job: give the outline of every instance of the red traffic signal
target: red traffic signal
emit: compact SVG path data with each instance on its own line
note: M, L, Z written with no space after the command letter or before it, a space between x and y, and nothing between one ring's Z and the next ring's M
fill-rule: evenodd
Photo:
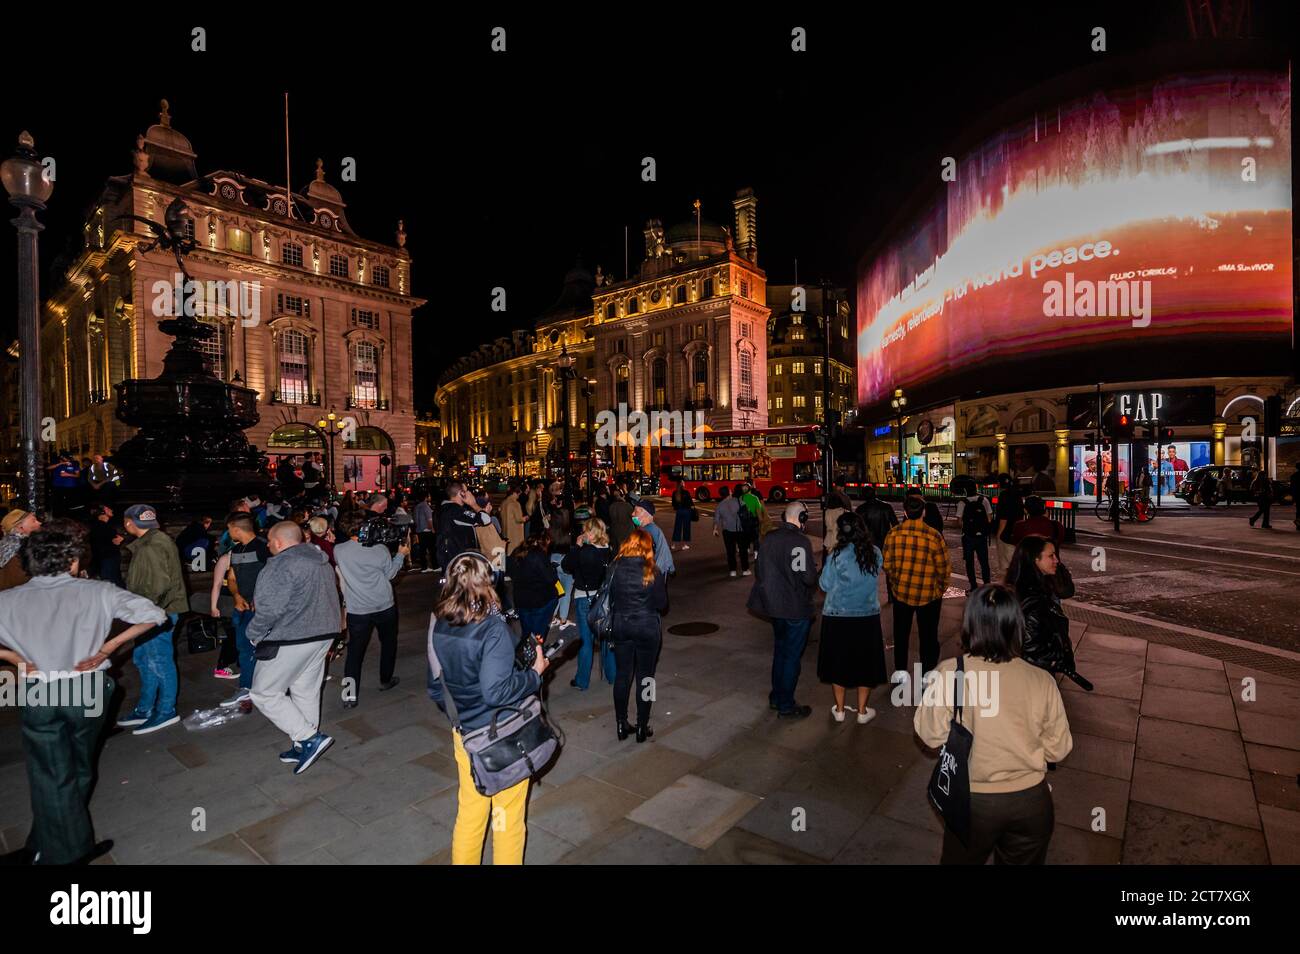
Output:
M1159 436L1161 443L1171 443L1174 439L1174 432L1172 428L1168 427L1164 427L1159 429Z

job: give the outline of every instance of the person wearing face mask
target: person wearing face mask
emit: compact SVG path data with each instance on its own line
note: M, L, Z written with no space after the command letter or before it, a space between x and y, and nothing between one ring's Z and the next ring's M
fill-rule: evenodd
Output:
M772 682L768 705L782 718L805 718L813 712L811 706L797 704L795 691L800 672L800 658L805 647L815 612L812 597L819 580L811 541L803 530L807 517L807 509L802 503L792 502L786 506L782 521L762 538L755 564L755 581L747 604L749 609L770 619L774 635Z
M637 500L632 513L632 521L634 526L649 533L654 545L654 559L656 567L665 579L675 572L675 564L670 546L664 534L654 521L655 509L653 502L644 498Z

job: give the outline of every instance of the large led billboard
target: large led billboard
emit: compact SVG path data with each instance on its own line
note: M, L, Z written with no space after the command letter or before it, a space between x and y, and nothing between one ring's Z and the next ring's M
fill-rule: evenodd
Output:
M1291 124L1288 77L1269 73L1218 73L1167 79L1136 89L1094 95L1032 118L958 159L931 210L862 264L857 278L859 404L870 407L886 400L896 387L939 398L1116 380L1287 370L1292 343Z

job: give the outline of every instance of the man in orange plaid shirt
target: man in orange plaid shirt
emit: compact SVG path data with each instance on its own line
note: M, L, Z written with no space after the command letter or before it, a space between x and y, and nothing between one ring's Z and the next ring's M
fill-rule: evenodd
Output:
M925 507L924 500L918 496L908 496L904 502L905 520L887 534L883 548L883 564L893 597L893 626L895 665L894 682L906 682L912 618L916 615L920 634L920 652L923 673L932 670L938 664L940 651L938 636L941 602L951 571L948 549L941 533L923 522Z

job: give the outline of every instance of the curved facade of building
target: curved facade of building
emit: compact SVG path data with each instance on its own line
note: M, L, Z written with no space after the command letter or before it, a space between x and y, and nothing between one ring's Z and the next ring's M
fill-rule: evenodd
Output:
M1175 429L1173 451L1140 443L1114 461L1103 451L1102 468L1118 467L1124 480L1135 467L1163 475L1166 460L1182 471L1204 462L1259 466L1265 448L1250 435L1261 422L1263 397L1291 392L1294 382L1294 312L1289 79L1285 73L1223 69L1165 76L1136 87L1095 92L1026 118L957 160L931 207L861 262L858 279L858 400L869 438L868 469L871 479L893 477L899 470L899 423L890 402L900 390L908 399L900 466L907 479L944 483L956 474L1014 473L1044 491L1085 494L1093 487L1098 464L1094 441L1098 416L1113 405ZM1268 462L1289 464L1298 451L1283 441Z

